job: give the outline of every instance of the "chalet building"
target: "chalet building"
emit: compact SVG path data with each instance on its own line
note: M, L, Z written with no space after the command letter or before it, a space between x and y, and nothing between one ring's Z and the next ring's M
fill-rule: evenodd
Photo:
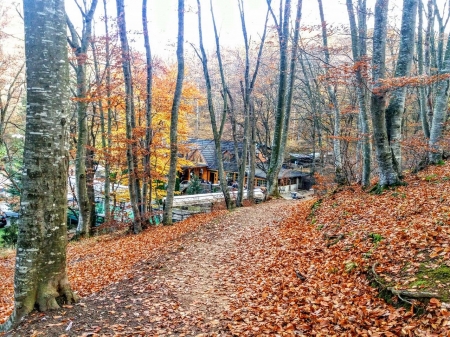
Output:
M192 162L192 165L182 167L183 171L180 180L182 181L186 180L189 181L194 175L199 177L202 180L213 184L217 184L219 180L217 156L215 154L215 145L214 140L196 139L190 139L186 145L189 149L188 153L184 155L184 158ZM237 180L238 172L238 165L235 156L234 142L230 141L221 141L221 146L224 169L227 175L227 181L232 182ZM242 144L238 144L238 148L239 154L242 153Z
M203 181L213 184L218 184L219 180L218 167L218 162L215 153L215 145L214 140L196 139L190 139L186 145L189 150L183 157L193 163L188 166L183 166L180 181L190 181L194 175L198 177ZM307 155L291 155L291 158L295 158L297 161L296 167L283 167L280 171L278 178L278 183L280 187L280 191L292 191L298 189L310 189L312 184L309 174L302 172L303 167L307 167L313 160ZM224 168L226 175L228 184L238 180L238 165L235 156L234 142L230 141L221 141L221 146ZM255 186L266 186L266 173L260 169L255 169ZM242 144L238 144L238 150L239 156L242 152Z

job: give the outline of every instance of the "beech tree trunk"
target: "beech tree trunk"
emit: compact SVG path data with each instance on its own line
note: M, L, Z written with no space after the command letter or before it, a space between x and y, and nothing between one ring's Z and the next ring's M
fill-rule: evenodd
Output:
M78 223L76 231L78 237L88 237L92 225L91 220L92 217L91 212L93 212L89 198L87 184L88 186L88 174L86 166L87 154L86 148L88 144L87 109L87 88L86 69L87 53L90 43L92 32L92 21L98 0L93 0L89 11L86 13L80 8L81 13L83 17L83 27L81 35L77 33L73 24L67 15L67 24L72 38L68 38L69 45L73 48L76 58L76 84L77 128L77 137L75 165L76 187L79 210Z
M252 202L254 193L253 188L253 181L250 183L250 178L253 180L254 176L255 165L250 163L254 158L251 157L256 151L252 143L254 140L252 136L254 132L251 128L250 123L251 114L252 96L253 91L261 62L263 48L266 36L268 16L269 12L267 12L264 28L256 61L255 69L251 77L250 74L250 68L249 41L246 26L244 8L244 4L242 0L238 2L240 12L242 31L244 40L245 52L245 60L244 81L241 81L241 90L243 98L244 106L243 152L239 162L238 196L237 194L236 204L238 207L242 206L245 178L247 166L247 161L248 153L250 152L249 166L247 184L247 192L248 200Z
M346 2L350 25L352 45L352 51L354 62L357 66L355 72L357 85L356 88L358 98L360 127L363 140L362 143L363 163L361 179L361 185L366 188L370 182L371 152L371 146L369 136L370 133L368 120L366 87L367 83L365 83L363 71L364 67L361 63L366 55L366 46L364 42L367 34L366 21L366 1L359 1L358 8L360 12L359 15L359 27L357 26L353 8L352 0L347 0Z
M417 12L418 0L404 0L403 4L402 21L400 35L400 44L395 72L395 77L402 77L409 76L414 53L415 37L415 27ZM399 176L401 176L402 168L401 146L402 132L402 124L403 114L405 107L406 91L406 87L401 87L393 90L391 94L391 99L388 107L386 111L386 122L389 142L392 153L393 166Z
M58 308L57 298L62 297L67 303L76 300L68 281L66 271L67 219L67 187L68 155L69 81L65 16L63 0L24 0L25 43L27 95L26 127L24 148L21 204L14 284L15 307L13 313L6 322L0 327L0 331L5 331L11 328L36 307L42 311Z
M197 8L200 55L197 51L197 54L202 64L202 68L205 81L208 106L215 146L215 153L217 161L220 184L224 197L225 204L227 209L230 209L231 205L230 195L227 188L227 181L223 163L223 159L221 147L221 137L223 132L228 104L227 98L228 92L225 80L221 58L219 39L216 27L212 7L211 10L215 35L216 47L216 52L218 59L221 81L223 92L223 105L224 109L220 125L217 126L216 116L212 96L212 87L208 67L208 59L204 48L201 19L201 5L199 0L197 0Z
M371 97L371 110L373 130L373 135L378 166L379 184L380 187L388 186L398 184L399 180L397 173L393 166L392 155L389 145L386 124L385 112L386 108L386 92L381 89L381 81L385 76L385 60L386 46L387 24L387 19L389 0L377 0L375 6L375 14L374 18L375 22L373 37L373 48L372 73L373 85Z
M275 115L275 124L273 134L273 138L272 149L270 157L269 166L267 173L268 195L275 196L279 196L278 187L278 175L282 165L284 149L282 147L282 139L283 125L285 121L288 72L288 51L289 29L289 23L291 4L291 0L286 0L284 7L284 12L283 17L280 18L281 22L277 27L280 50L280 63L278 72L278 82L277 103ZM272 16L275 17L272 10ZM282 11L280 8L280 14Z
M435 164L439 162L442 158L443 149L439 143L441 139L447 117L450 81L444 76L437 84L436 89L432 120L430 131L429 145L432 150L429 154L429 159L430 163ZM435 62L438 66L438 75L448 75L450 72L450 35L448 36L444 54L444 27L443 20L438 11L436 3L434 0L435 14L438 20L439 26L440 36L438 44L438 60Z
M177 135L178 131L178 121L179 109L182 93L182 89L184 78L184 0L178 0L178 27L177 50L176 54L178 66L177 73L176 87L172 104L171 115L170 140L170 166L168 176L168 182L166 202L165 208L163 214L163 223L170 226L173 222L172 217L173 201L177 172L178 146L178 139Z
M300 24L302 13L302 0L298 0L294 28L294 34L291 49L291 55L289 77L288 90L287 95L286 112L284 118L282 137L281 144L283 150L283 154L287 143L289 129L292 104L296 71L298 44L300 32ZM283 161L281 159L281 164Z
M117 14L120 39L121 43L122 59L122 65L124 77L126 98L125 96L126 114L126 136L128 141L127 148L127 160L130 201L134 217L133 222L133 232L138 233L142 231L141 220L141 214L140 209L141 205L140 182L138 175L138 168L136 156L136 140L133 134L135 126L134 97L133 89L130 52L128 43L126 25L124 4L124 0L116 0Z
M145 102L146 116L146 125L145 148L146 152L144 159L144 165L145 175L143 185L143 208L144 214L147 210L146 208L148 205L148 210L152 213L152 208L151 204L152 200L152 185L151 166L150 159L151 155L152 135L153 134L152 127L152 83L153 69L150 44L148 31L147 16L147 0L143 0L142 5L142 21L143 27L144 43L146 54L146 98Z
M110 157L112 141L111 142L112 123L111 90L111 74L110 57L111 59L110 50L110 42L109 29L106 0L103 0L104 14L105 38L106 36L105 49L106 60L105 69L105 73L107 104L107 115L106 134L104 129L105 125L103 124L102 131L102 146L105 150L105 173L104 196L105 221L110 221L113 217L110 206L111 202L111 198L110 194L111 188L110 172L111 170Z
M425 74L424 65L424 58L423 43L424 45L423 36L423 4L422 0L419 0L418 12L419 22L417 30L418 32L417 44L418 74L419 76ZM425 86L420 86L418 90L419 90L419 95L420 117L421 123L425 138L429 139L430 135L430 132L428 120L428 112L426 98L426 90Z
M340 127L340 111L336 93L335 88L329 83L327 83L326 86L332 109L334 115L333 144L334 163L335 169L335 179L338 184L344 184L348 181L343 171L342 157L341 153L340 132L341 128ZM329 74L328 68L330 67L330 56L328 48L328 37L325 18L324 17L322 2L322 0L318 0L320 16L321 20L323 45L325 61L325 73L328 80Z

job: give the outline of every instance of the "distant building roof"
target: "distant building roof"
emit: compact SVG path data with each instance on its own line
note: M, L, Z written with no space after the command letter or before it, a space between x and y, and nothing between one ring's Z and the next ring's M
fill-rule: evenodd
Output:
M187 144L191 151L197 150L201 152L203 158L206 163L201 162L200 164L206 165L211 170L218 170L218 160L215 151L215 144L214 140L210 139L196 139L192 138L187 141ZM238 172L238 165L235 156L234 141L221 141L221 149L223 156L223 160L224 170L228 172ZM242 143L238 143L238 151L240 155L242 152Z
M288 169L282 168L279 173L278 175L278 179L288 178L289 179L297 178L302 177L309 176L309 174L307 173L301 172L300 170L292 169ZM263 179L267 179L267 173L262 170L256 167L255 172L255 177Z

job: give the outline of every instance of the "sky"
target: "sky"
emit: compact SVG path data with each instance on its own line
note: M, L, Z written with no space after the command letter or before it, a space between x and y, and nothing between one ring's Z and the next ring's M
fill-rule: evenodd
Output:
M153 55L166 59L175 59L175 55L177 36L177 0L148 0L148 16L150 41ZM220 42L223 47L242 46L243 42L238 6L238 0L212 0L213 7L220 36ZM258 40L264 26L264 21L267 8L266 0L243 0L248 34L254 40ZM125 0L125 8L130 44L139 50L143 50L143 45L141 12L142 0ZM325 19L330 25L348 25L348 16L344 0L322 0L324 9ZM185 41L198 46L197 7L196 0L185 0ZM214 49L214 38L209 7L210 0L201 0L202 6L204 43L207 49ZM302 25L316 25L320 24L318 4L317 0L303 0ZM71 20L77 27L81 27L81 17L75 1L82 3L89 0L65 0L66 10ZM100 35L103 33L103 23L100 19L103 15L103 0L99 0L96 13L96 25L95 32ZM389 22L400 22L399 12L404 0L390 0L391 15L397 15L397 19ZM16 36L23 36L23 29L20 19L16 14L16 23L13 27ZM109 16L116 16L115 0L107 0ZM375 0L367 0L368 9L373 10ZM277 14L279 0L272 0L274 10ZM442 7L447 0L437 0L438 5ZM21 0L15 0L20 9L22 5ZM292 0L294 8L297 0ZM274 23L269 17L269 25ZM192 47L185 45L186 50ZM295 8L291 13L295 16ZM357 0L352 0L356 4Z
M177 36L177 0L148 0L148 16L150 41L153 55L157 55L166 58L175 58L175 52ZM220 36L221 45L226 46L242 45L243 41L238 6L238 0L212 0L213 7ZM266 0L244 0L244 7L246 18L246 24L250 37L254 40L258 40L263 29L267 5ZM135 47L143 48L141 33L142 29L141 12L142 0L125 0L125 8L128 30L139 33L134 35L130 33L129 40L135 40ZM197 7L196 0L185 0L185 40L198 46ZM346 9L345 0L322 0L325 14L326 21L333 24L347 24L348 18ZM209 0L201 0L202 6L204 44L211 49L214 43L214 38L209 5ZM320 24L317 0L303 0L303 12L302 25ZM81 20L74 0L66 0L66 9L75 25ZM97 23L100 28L101 24L99 17L103 14L103 1L99 0L97 11ZM116 15L115 0L108 0L108 7L109 15ZM278 13L278 0L273 0L275 12ZM292 0L294 7L298 1ZM269 17L269 25L274 23ZM399 0L391 0L391 2L399 2ZM295 8L291 13L295 15ZM369 4L374 0L368 0Z

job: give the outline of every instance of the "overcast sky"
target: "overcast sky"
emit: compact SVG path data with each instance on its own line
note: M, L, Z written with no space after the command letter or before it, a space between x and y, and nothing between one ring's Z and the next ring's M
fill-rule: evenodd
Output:
M175 47L177 35L177 0L148 0L148 14L150 42L153 54L165 57L175 57ZM242 45L243 40L237 0L212 0L217 25L220 32L220 41L223 46ZM266 0L244 0L244 6L247 29L253 40L257 40L263 28L267 5ZM140 34L142 30L141 15L142 0L125 0L127 24L127 29L140 33L129 37L136 39L135 47L142 48L143 44ZM196 0L185 0L185 40L198 46L197 9ZM347 24L348 17L344 0L323 0L324 11L326 21L331 24ZM204 44L212 46L214 41L209 4L209 0L201 0L202 6ZM303 12L302 25L320 24L317 0L303 0ZM67 11L75 25L80 20L78 15L74 0L65 0ZM109 4L108 9L110 15L116 16L115 0L108 0ZM103 1L99 0L97 11L97 22L100 23L99 17L103 14ZM278 0L272 0L275 12L278 13ZM100 24L97 33L102 32ZM298 1L292 0L294 7ZM401 0L391 0L394 4ZM269 24L273 24L273 20L269 18ZM291 13L295 16L295 8ZM368 0L372 4L373 0Z
M148 0L148 16L150 41L153 55L157 55L166 59L171 58L175 59L175 49L177 34L177 0ZM220 41L222 46L227 47L235 45L242 45L243 41L237 0L212 0L217 23L220 34ZM267 8L266 0L244 0L247 29L253 40L257 40L263 28L265 15ZM142 0L125 0L127 24L128 30L137 34L129 34L130 43L136 48L143 50L141 11ZM327 23L333 25L348 25L348 17L346 9L345 0L322 0ZM197 9L196 0L185 0L185 40L198 46ZM317 0L303 0L302 25L320 25L318 5ZM209 8L209 0L201 0L202 6L204 42L208 48L213 48L214 39ZM66 10L72 21L77 27L81 27L81 17L75 4L75 0L65 0ZM103 15L103 0L99 0L96 15L96 34L103 35L103 24L100 19ZM391 14L399 13L404 0L390 0ZM108 0L108 16L117 16L115 0ZM16 22L14 29L17 36L23 36L23 27L21 21L16 14ZM367 0L369 10L373 10L375 0ZM273 6L277 14L279 0L272 0ZM437 0L438 4L442 7L447 0ZM397 19L390 22L400 23L400 15ZM294 8L298 0L292 0ZM269 17L269 24L273 25L273 21ZM20 0L17 7L21 8L22 4ZM295 9L293 9L291 14L295 16ZM79 4L85 0L78 0ZM357 4L357 0L352 1Z

